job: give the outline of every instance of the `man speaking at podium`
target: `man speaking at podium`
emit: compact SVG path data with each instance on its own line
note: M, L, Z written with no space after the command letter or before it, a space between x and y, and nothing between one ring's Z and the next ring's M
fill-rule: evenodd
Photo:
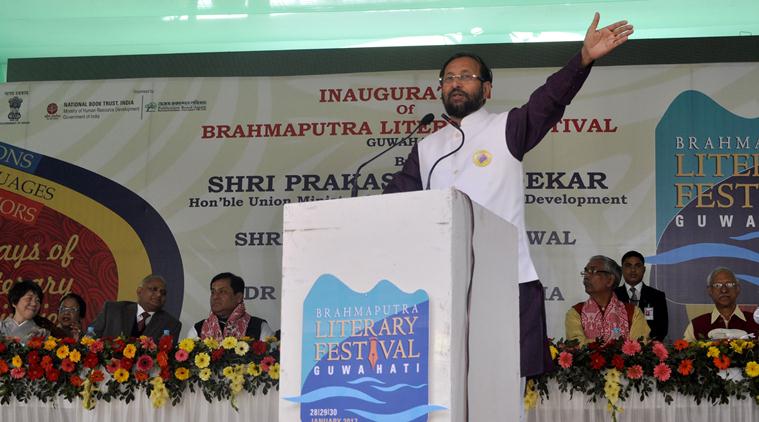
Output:
M502 113L491 113L483 107L491 95L493 79L491 71L481 58L473 54L461 53L454 55L444 63L439 74L443 103L446 113L447 126L425 138L414 146L401 171L395 174L383 193L455 187L469 195L473 200L517 227L519 233L518 256L518 275L520 298L520 327L521 371L522 377L535 376L550 369L552 360L548 349L543 288L530 257L524 222L524 194L522 160L525 154L537 145L545 135L561 118L566 107L577 93L587 77L593 62L607 54L626 41L634 28L624 20L598 29L600 15L596 13L585 37L581 51L570 60L568 64L548 78L545 84L535 90L525 105Z

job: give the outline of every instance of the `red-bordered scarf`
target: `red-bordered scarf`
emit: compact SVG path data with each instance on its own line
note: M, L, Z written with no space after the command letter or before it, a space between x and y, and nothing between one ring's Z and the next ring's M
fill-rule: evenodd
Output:
M246 311L244 304L241 302L233 311L230 315L222 332L218 318L212 311L203 324L200 335L201 338L213 337L219 341L226 337L235 337L239 338L245 336L246 331L251 317Z
M586 338L592 341L599 337L603 338L607 341L621 337L629 337L630 326L625 306L613 293L611 299L604 312L602 311L596 302L591 297L583 305L581 316L581 322Z

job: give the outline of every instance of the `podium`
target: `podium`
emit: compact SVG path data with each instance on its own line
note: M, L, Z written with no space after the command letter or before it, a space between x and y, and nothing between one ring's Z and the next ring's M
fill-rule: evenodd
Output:
M492 421L518 421L520 413L519 350L519 309L517 275L517 233L515 227L473 202L462 192L452 189L291 204L285 205L283 223L282 333L279 416L281 421Z

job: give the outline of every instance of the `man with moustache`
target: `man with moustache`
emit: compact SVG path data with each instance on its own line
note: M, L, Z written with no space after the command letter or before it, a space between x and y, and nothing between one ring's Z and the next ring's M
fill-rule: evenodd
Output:
M543 288L530 257L524 222L524 193L522 160L525 154L537 145L545 135L561 118L566 107L582 86L594 61L604 56L626 41L633 32L633 27L623 20L597 30L600 17L597 12L585 36L581 51L563 68L548 78L545 84L534 91L525 105L502 113L491 113L483 107L490 97L493 83L491 70L479 56L465 53L456 54L445 62L439 74L443 104L452 123L424 139L414 146L403 167L385 188L384 193L420 190L427 186L433 189L455 187L469 195L473 200L516 226L518 230L518 271L520 314L521 373L523 377L538 375L551 368L552 361L548 347ZM437 159L457 149L462 141L462 133L466 134L466 142L455 154L439 162L429 182L428 174Z
M642 281L646 271L644 256L636 251L629 251L622 256L622 273L624 282L614 290L616 295L622 302L634 304L640 308L651 330L650 337L655 340L663 341L668 331L668 314L666 296L664 292L647 285Z
M686 328L683 337L686 341L707 340L718 337L713 330L725 329L734 330L739 330L746 334L753 334L759 337L759 326L751 316L747 317L737 305L737 299L740 293L740 285L732 270L725 267L718 267L711 271L707 279L707 294L713 299L714 307L710 313L703 314L693 319Z

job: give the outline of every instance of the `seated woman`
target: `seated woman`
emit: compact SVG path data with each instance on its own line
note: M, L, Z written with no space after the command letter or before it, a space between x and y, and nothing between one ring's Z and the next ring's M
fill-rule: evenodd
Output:
M69 293L62 297L59 306L57 327L63 331L65 337L71 337L79 341L82 334L82 320L86 313L86 303L82 297L75 293Z
M48 330L39 326L35 319L40 310L43 297L43 293L40 287L32 281L24 280L13 285L8 293L9 302L13 311L13 315L0 322L0 336L19 338L22 343L26 343L30 339L34 337L45 337L49 334Z
M581 273L585 290L590 296L588 300L577 304L568 310L565 320L566 339L579 339L581 346L599 338L603 341L609 341L622 337L628 339L637 339L641 337L647 341L650 329L640 309L634 305L622 303L613 292L621 280L621 268L614 260L605 256L598 255L592 257Z

